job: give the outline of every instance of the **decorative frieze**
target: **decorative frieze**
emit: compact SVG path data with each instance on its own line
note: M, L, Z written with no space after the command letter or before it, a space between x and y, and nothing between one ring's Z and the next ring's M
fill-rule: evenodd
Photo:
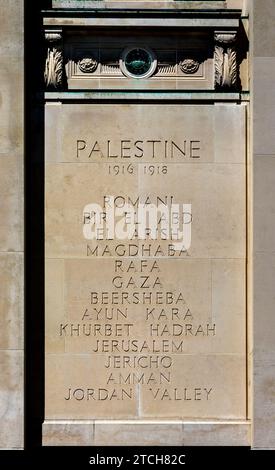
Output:
M186 34L185 39L179 42L177 38L173 38L168 45L161 36L158 40L153 37L145 40L141 35L140 40L136 38L131 46L132 35L120 38L117 33L107 40L105 36L95 36L90 33L85 37L71 37L67 33L64 51L64 60L68 89L119 88L143 87L147 79L150 86L155 89L165 87L186 89L213 88L213 62L210 58L213 51L210 35L204 35L203 37L191 38ZM125 48L126 43L131 44Z
M236 89L238 85L239 77L237 57L236 43L237 33L236 31L231 32L216 32L214 37L215 41L214 59L215 63L215 89Z
M155 89L167 87L171 89L204 89L222 91L233 91L241 88L239 68L243 71L242 61L244 57L241 41L237 41L237 30L215 30L204 32L200 31L191 35L189 31L183 29L180 34L170 38L169 42L165 41L162 35L149 37L139 33L133 42L133 34L121 35L117 32L106 35L101 32L87 31L85 35L67 30L63 49L63 38L62 29L51 29L46 30L45 35L47 47L45 70L45 83L47 89L56 90L63 89L65 84L67 89L106 89L112 88L129 89L134 86L142 89L145 85L145 80L149 80L151 88ZM240 42L240 51L236 46Z

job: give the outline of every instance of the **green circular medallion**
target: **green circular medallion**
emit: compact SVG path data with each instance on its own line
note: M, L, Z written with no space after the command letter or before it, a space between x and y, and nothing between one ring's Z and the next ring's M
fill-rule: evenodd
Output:
M146 50L137 48L136 49L132 49L127 55L125 58L125 66L129 73L133 75L139 76L144 75L149 71L152 63L152 59L150 55Z

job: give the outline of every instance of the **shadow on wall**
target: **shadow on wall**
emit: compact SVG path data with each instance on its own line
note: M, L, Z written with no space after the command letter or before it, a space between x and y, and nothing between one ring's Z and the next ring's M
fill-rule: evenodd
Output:
M43 92L44 52L41 10L51 8L50 0L35 2L26 1L25 0L25 449L42 446L42 426L44 411L44 115Z

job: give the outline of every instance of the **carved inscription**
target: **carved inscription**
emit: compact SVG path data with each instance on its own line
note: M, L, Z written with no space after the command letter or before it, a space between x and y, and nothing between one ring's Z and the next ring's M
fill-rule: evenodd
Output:
M184 139L180 142L156 139L146 140L138 140L124 139L119 141L105 140L107 141L97 140L84 140L80 139L76 141L76 158L94 161L105 159L130 159L141 160L145 158L155 160L153 159L166 160L166 159L173 160L174 158L187 159L199 159L200 157L201 144L200 140L190 140Z
M89 340L89 353L104 355L102 375L105 379L100 387L85 388L80 385L75 388L69 387L64 396L65 401L75 400L80 401L135 400L134 386L139 385L147 389L153 401L209 401L215 390L211 387L187 387L179 388L174 385L174 376L177 372L174 365L174 355L184 354L186 350L185 343L188 338L216 337L217 327L215 323L198 321L193 314L191 308L186 301L184 291L170 291L165 289L165 277L160 261L144 259L135 260L113 259L109 276L105 281L105 286L111 289L107 291L90 291L84 311L80 313L78 321L59 324L59 338L68 338L72 341L77 341L84 337ZM130 321L131 308L138 304L138 322ZM139 337L139 321L144 325L144 337ZM125 389L126 384L129 388Z
M240 242L245 235L245 204L238 194L245 190L245 172L235 144L223 137L223 123L227 122L226 135L238 135L235 116L243 111L241 106L207 106L143 105L81 105L76 109L69 104L49 107L55 120L65 120L48 147L46 175L46 225L48 245L47 249L46 320L47 335L46 400L49 419L61 418L78 419L188 419L243 418L244 403L245 351L244 319L245 253ZM187 246L185 229L190 227L190 241ZM153 207L155 216L153 225L150 212ZM138 218L142 210L147 214L144 219ZM167 220L171 231L164 231ZM70 132L61 132L70 125Z

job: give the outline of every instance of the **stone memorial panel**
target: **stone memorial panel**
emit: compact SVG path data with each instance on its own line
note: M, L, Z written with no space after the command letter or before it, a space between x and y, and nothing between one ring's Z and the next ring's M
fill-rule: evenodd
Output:
M46 105L46 171L45 175L46 229L46 420L87 420L100 419L117 420L168 419L237 420L246 419L246 139L246 106L231 103L213 104L76 104L49 101Z

